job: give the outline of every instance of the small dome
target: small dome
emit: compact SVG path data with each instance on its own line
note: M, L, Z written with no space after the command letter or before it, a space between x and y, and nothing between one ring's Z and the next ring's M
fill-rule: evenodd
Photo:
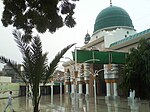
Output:
M89 34L87 33L85 36L85 42L83 43L87 44L90 40L91 38Z
M134 28L134 27L132 23L132 19L131 21L129 14L123 9L119 7L115 6L110 6L106 8L101 11L98 15L95 21L94 28L94 32L98 30L111 27L116 27L114 26L118 27L125 26L132 28Z

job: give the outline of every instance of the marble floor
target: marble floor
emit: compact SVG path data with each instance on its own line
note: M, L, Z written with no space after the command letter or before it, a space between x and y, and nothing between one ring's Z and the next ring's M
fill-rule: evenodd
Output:
M126 101L128 100L126 99L119 98L121 99L117 101L105 101L105 97L101 97L99 96L95 99L94 97L84 98L86 97L72 98L71 96L67 95L59 96L61 95L55 95L52 97L49 95L45 96L43 96L41 97L40 106L40 112L150 112L150 105L148 101L130 102ZM13 99L13 105L16 112L33 112L32 103L31 98L19 97ZM7 102L7 99L0 99L0 112L3 112ZM8 107L7 112L10 112L10 110Z

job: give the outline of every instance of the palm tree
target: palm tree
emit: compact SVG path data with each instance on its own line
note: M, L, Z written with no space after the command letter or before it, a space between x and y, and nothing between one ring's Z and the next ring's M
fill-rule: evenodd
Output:
M0 56L0 61L4 63L7 63L17 74L17 75L21 77L21 79L26 83L24 84L28 84L32 87L31 88L33 95L33 100L34 112L39 112L39 103L41 95L39 93L39 84L42 83L45 85L50 77L52 75L56 68L58 63L62 57L67 51L67 50L71 48L74 44L69 45L62 50L62 51L57 54L50 64L49 66L48 64L47 53L43 53L42 50L42 44L40 39L39 36L36 36L32 38L31 42L27 43L23 41L23 37L20 32L19 32L15 30L13 33L15 40L22 54L23 59L23 63L22 63L24 71L26 72L22 73L21 73L19 69L17 68L17 64L15 61L8 59L3 56Z

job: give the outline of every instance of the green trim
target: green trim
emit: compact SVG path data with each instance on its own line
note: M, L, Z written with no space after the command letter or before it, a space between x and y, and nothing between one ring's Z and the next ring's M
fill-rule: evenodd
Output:
M148 29L143 31L139 33L137 33L135 34L125 38L121 40L115 42L110 45L110 47L116 46L125 42L127 42L135 38L137 38L148 33L150 33L150 29Z
M108 52L100 51L96 51L82 50L78 50L76 51L77 53L77 63L89 63L104 64L125 64L126 62L126 56L128 53L121 52L117 52L107 51ZM75 58L75 53L73 53L73 59L75 59L74 56Z
M60 82L55 81L54 84L54 86L56 86L60 85ZM63 83L62 85L64 85Z

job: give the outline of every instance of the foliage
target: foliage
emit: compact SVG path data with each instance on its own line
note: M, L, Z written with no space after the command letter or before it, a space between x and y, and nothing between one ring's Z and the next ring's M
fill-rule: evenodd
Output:
M150 93L149 95L150 87L150 42L145 39L141 39L139 43L137 48L133 48L131 49L129 54L127 58L127 62L124 69L123 80L122 84L123 86L121 87L127 88L127 90L131 89L136 91L136 97L140 97L142 99L150 99Z
M4 8L1 21L2 21L3 25L3 26L7 27L8 25L12 25L18 29L23 29L25 32L25 39L31 39L31 36L33 28L35 28L39 33L43 33L47 31L48 29L48 31L53 33L54 32L59 28L65 25L69 27L70 28L74 27L76 23L73 16L75 7L75 2L80 0L3 0Z
M71 48L74 44L69 45L56 55L55 57L50 64L49 66L48 64L47 53L43 53L42 50L42 44L40 39L39 36L37 36L33 37L30 43L26 43L23 41L23 37L20 32L14 31L13 34L15 38L15 40L22 54L23 59L23 63L22 63L24 71L25 72L20 72L20 68L19 70L17 66L18 65L15 61L8 59L3 56L0 56L0 62L7 63L10 67L14 68L13 69L17 74L17 75L21 77L21 78L25 83L30 85L32 90L33 96L34 112L39 112L38 107L40 99L39 88L39 84L42 83L45 85L50 77L53 73L56 68L58 63L62 57L67 51L67 50Z

